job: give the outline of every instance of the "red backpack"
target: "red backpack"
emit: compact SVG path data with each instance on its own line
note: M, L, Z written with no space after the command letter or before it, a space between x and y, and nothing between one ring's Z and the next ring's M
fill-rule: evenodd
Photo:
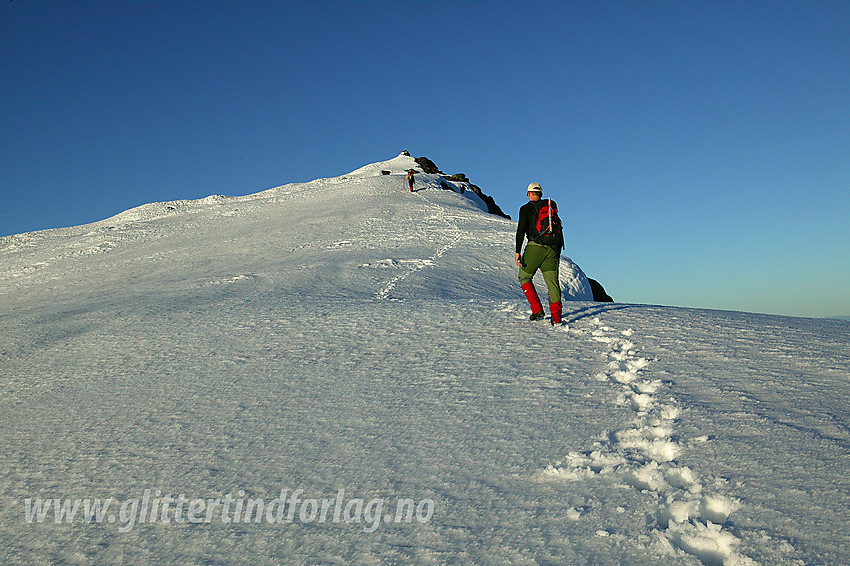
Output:
M561 220L558 216L556 203L550 199L538 201L537 216L537 220L535 228L537 234L532 240L543 245L554 247L560 250L563 246L563 233Z

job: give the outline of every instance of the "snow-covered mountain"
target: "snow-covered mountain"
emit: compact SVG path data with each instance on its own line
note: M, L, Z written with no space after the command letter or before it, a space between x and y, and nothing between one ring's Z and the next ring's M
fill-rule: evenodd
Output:
M410 194L403 179L414 159L403 155L339 177L277 187L254 195L149 204L89 225L0 238L0 410L4 424L0 437L0 561L4 564L403 564L838 564L850 562L850 427L848 420L850 381L849 322L638 305L593 303L582 269L564 257L565 327L530 322L513 263L514 222L491 214L475 193L435 175L417 174L417 191Z
M110 283L110 292L160 294L167 277L169 292L198 296L198 290L230 281L251 281L253 287L293 296L310 296L319 310L328 299L412 298L469 299L514 297L517 291L513 249L514 222L484 212L488 208L473 191L463 191L465 183L451 183L437 175L417 174L416 191L411 195L403 178L408 169L422 170L412 157L401 155L394 159L367 165L341 177L287 185L244 197L211 196L200 200L157 203L140 206L99 222L78 227L21 234L0 239L2 293L25 286L28 294L44 292L44 300L55 300L57 293L78 292L80 286L92 289L92 269L96 270L99 284ZM587 279L578 267L565 257L562 265L564 291L577 301L593 299ZM32 277L53 282L45 286L34 285Z

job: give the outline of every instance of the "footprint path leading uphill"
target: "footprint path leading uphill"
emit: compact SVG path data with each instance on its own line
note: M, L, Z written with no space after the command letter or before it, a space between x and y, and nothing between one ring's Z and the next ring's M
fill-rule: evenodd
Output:
M447 243L440 246L436 253L425 259L404 261L408 267L406 271L392 278L375 294L375 298L382 300L391 300L391 293L399 283L405 280L415 273L427 267L433 266L442 255L457 246L461 239L461 232L456 223L450 222L440 213L442 209L437 205L433 203L420 193L423 189L419 189L414 194L437 212L432 217L440 220L447 228L444 232L452 237ZM439 184L432 182L428 182L425 188L435 189L439 188ZM383 261L395 261L391 259ZM460 218L456 216L452 218Z
M617 406L626 407L635 414L627 427L604 435L590 450L571 452L562 460L554 463L539 473L542 478L569 481L583 481L593 477L608 476L638 490L655 496L655 502L647 511L647 522L651 531L652 548L661 554L673 555L678 549L694 556L707 565L747 565L755 562L737 551L740 540L725 528L730 515L740 503L719 493L709 493L697 473L677 461L685 449L675 434L676 425L682 416L681 407L673 395L669 383L653 378L649 370L652 360L642 356L632 340L634 333L631 329L620 331L605 325L598 317L591 320L591 329L561 327L572 334L583 335L606 346L607 366L592 377L597 381L610 384L616 391L615 402Z

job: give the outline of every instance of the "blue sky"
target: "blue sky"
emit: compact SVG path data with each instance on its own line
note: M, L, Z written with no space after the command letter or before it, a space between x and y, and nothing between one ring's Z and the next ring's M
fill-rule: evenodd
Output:
M850 2L437 2L48 2L14 0L0 4L0 101L0 235L93 222L146 202L251 193L282 184L340 175L368 163L392 158L403 149L432 159L447 173L464 172L513 216L525 199L525 187L533 179L558 203L567 226L567 253L619 301L815 316L850 315Z

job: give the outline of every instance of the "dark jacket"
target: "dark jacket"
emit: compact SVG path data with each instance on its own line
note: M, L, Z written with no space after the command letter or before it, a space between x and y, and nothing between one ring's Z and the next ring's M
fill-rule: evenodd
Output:
M535 202L529 201L520 208L516 236L516 253L521 253L523 244L526 237L531 241L535 241L537 234L537 224L539 211L550 199L542 199ZM560 244L556 247L559 251L564 247L563 236L562 234ZM557 210L557 204L552 200L552 204Z

